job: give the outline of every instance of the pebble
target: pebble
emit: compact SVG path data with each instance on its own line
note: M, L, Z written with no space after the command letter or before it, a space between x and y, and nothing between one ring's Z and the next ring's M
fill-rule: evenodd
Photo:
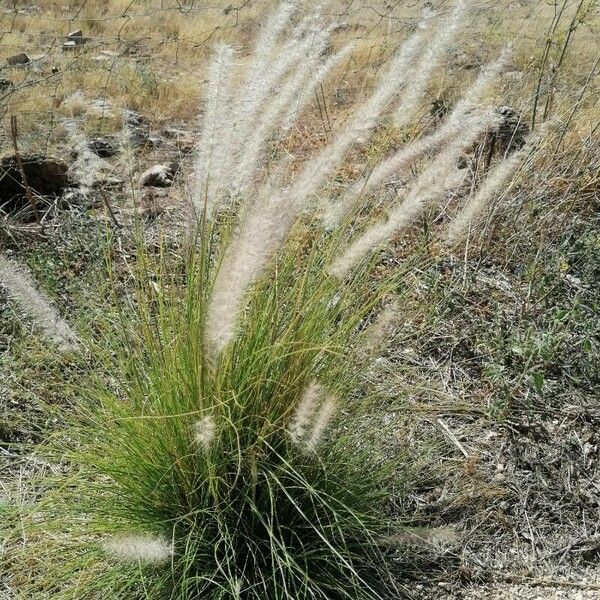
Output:
M543 586L534 586L510 584L494 584L496 585L480 586L467 590L464 596L464 600L598 600L600 597L600 589L570 589L567 587L557 586L553 587Z

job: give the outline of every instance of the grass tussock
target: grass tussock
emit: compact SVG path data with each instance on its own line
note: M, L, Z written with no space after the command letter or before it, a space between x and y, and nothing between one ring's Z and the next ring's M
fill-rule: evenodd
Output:
M390 152L334 199L321 199L354 150L367 146L379 125L404 128L420 108L427 87L466 17L466 3L459 3L446 21L426 12L422 23L385 65L371 93L350 109L347 120L312 154L299 163L283 151L291 130L315 93L353 50L326 51L333 29L323 26L321 13L300 16L285 2L267 22L241 72L236 52L224 43L216 47L210 63L185 234L150 247L141 230L137 231L132 295L121 297L123 277L114 263L110 271L116 310L105 318L112 327L88 342L89 354L99 366L62 430L46 450L55 462L64 461L67 471L43 476L34 498L9 513L18 523L6 540L11 553L4 562L25 597L79 598L222 599L385 599L403 593L384 559L390 540L399 540L398 524L382 516L389 493L389 464L373 456L360 425L370 401L357 394L361 371L398 315L399 308L391 302L369 329L364 326L402 280L402 269L374 277L377 253L426 213L452 206L457 217L443 224L440 240L457 243L476 225L507 182L537 150L540 133L525 138L521 150L497 157L489 170L472 167L474 148L499 125L500 115L483 101L504 67L507 53L489 64L435 130ZM409 181L392 204L383 208L376 201L391 176L400 173Z

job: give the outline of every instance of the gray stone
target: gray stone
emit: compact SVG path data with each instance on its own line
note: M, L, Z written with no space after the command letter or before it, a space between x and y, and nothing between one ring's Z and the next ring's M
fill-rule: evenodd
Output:
M32 61L26 53L22 52L11 56L6 59L8 66L16 66L28 64Z
M78 206L84 206L90 204L90 200L88 196L84 192L84 191L78 188L69 188L65 190L60 199L61 203L67 207Z
M174 170L171 165L160 164L152 167L143 172L140 177L140 184L145 187L168 187L173 184Z
M109 158L116 155L119 151L117 142L114 137L108 136L99 136L90 139L88 142L88 147L93 153L102 158Z
M87 42L87 38L83 37L83 33L81 29L74 31L70 32L66 37L63 46L63 48L75 46L79 46L84 44Z

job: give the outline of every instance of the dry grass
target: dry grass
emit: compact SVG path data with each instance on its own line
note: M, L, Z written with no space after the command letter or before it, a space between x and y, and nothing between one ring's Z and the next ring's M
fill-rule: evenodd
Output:
M259 19L274 3L241 4L238 10L225 1L212 3L210 8L173 0L122 1L112 0L101 3L16 2L16 10L6 7L0 17L0 59L25 50L34 61L32 69L4 67L2 76L13 80L16 89L4 93L2 115L19 114L22 132L47 132L65 118L85 116L101 131L118 127L121 109L128 107L144 112L157 123L178 119L190 122L195 119L210 45L217 40L247 48L257 29ZM463 87L463 77L495 56L507 39L515 39L516 47L513 61L496 96L499 102L522 108L529 106L535 91L537 72L554 12L552 5L530 2L493 4L481 2L466 30L466 43L449 58L450 64L463 69L444 69L429 90L432 99L449 106ZM362 99L390 52L414 25L419 7L407 8L402 2L390 8L383 2L368 3L334 3L331 10L343 24L332 40L336 48L351 40L357 45L337 79L333 78L325 94L343 104ZM571 106L595 61L593 40L598 33L598 19L592 10L569 43L568 61L557 74L551 113L556 115ZM570 3L555 33L547 67L558 62L575 3ZM90 41L74 52L61 52L61 45L66 33L81 28ZM588 119L578 118L578 127L585 128L599 116L593 100L598 83L594 81L579 113L589 113ZM93 106L94 99L108 98L115 109L98 117Z
M381 401L364 427L375 430L394 421L396 433L382 441L382 455L410 452L423 477L405 502L400 493L389 502L401 514L412 513L415 525L457 525L465 534L461 548L443 556L443 568L427 565L427 580L440 575L455 585L467 578L488 577L510 566L541 574L551 566L568 575L572 566L585 564L599 551L595 540L595 500L599 496L590 482L599 474L590 463L590 449L597 443L598 413L591 400L597 390L597 345L583 346L597 334L592 315L598 304L593 256L598 250L597 200L600 189L598 150L593 146L600 117L597 48L600 26L597 5L568 39L568 31L579 2L568 2L554 33L553 20L562 3L478 2L459 51L453 52L427 91L437 106L452 107L480 66L495 57L508 39L516 44L510 65L487 99L492 104L514 106L530 123L540 76L538 115L558 120L544 150L526 170L518 173L467 243L450 252L433 240L432 230L442 225L457 208L449 204L442 216L427 214L383 255L376 276L383 279L402 262L410 267L400 296L401 316L386 352L365 378L365 389L375 390ZM11 113L19 115L25 147L65 151L64 120L75 119L89 135L121 129L121 111L129 106L149 117L154 128L179 121L193 128L204 88L208 51L213 41L227 41L245 50L270 2L247 4L225 14L228 2L212 3L217 9L178 10L175 0L132 2L124 0L85 4L42 0L17 3L18 15L9 6L1 17L0 59L25 49L36 60L32 68L4 68L1 74L17 84L0 106L3 123ZM414 25L419 8L373 1L337 5L348 25L335 32L334 49L351 40L357 43L350 58L341 66L284 145L300 167L306 157L326 143L346 119L352 104L365 99L399 39ZM427 134L433 123L432 106L423 104L416 122L401 130L385 122L366 148L352 152L329 191L338 189L409 139ZM51 40L79 27L92 38L79 54L64 53ZM48 267L43 246L24 256L39 262L38 273L50 278L80 258L68 257ZM98 113L92 101L108 97L114 107L110 115ZM28 346L10 366L14 372L30 358ZM72 243L57 223L53 244ZM435 445L435 465L423 462ZM373 211L380 216L388 196ZM127 264L126 241L119 257ZM404 184L395 180L388 194ZM544 519L547 513L557 514L553 522ZM417 242L417 257L409 248ZM568 41L564 62L559 60ZM46 393L38 380L39 395Z

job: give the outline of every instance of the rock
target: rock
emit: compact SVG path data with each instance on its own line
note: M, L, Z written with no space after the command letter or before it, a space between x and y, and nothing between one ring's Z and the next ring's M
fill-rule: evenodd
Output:
M62 47L63 51L67 51L75 49L79 46L83 45L87 40L87 39L83 37L83 33L81 29L79 29L69 33L64 40Z
M65 51L69 51L77 49L78 44L73 40L66 40L62 45L62 50Z
M166 128L163 133L165 137L174 140L176 148L183 154L186 154L192 151L195 146L195 138L193 134L185 130L174 128Z
M116 155L119 151L118 146L114 138L107 136L100 136L89 139L87 147L96 155L102 158L109 158Z
M123 113L123 117L126 124L131 127L135 128L144 127L148 128L149 124L148 120L141 114L131 109L125 109Z
M509 106L501 106L495 110L501 116L502 120L494 132L496 136L498 146L497 151L502 154L506 153L510 153L523 147L525 143L526 138L530 131L529 127L519 112Z
M68 207L77 206L84 206L90 204L89 198L83 191L78 188L67 188L63 193L60 199L61 203Z
M193 135L186 133L180 137L176 138L176 146L179 151L183 154L188 154L194 149L195 145L195 140Z
M68 168L65 163L56 159L38 155L22 156L23 169L28 183L35 196L60 196L69 184L69 179L67 174ZM28 205L26 193L18 163L15 156L7 156L0 161L0 180L2 184L0 188L0 204L5 212L17 211Z
M124 182L122 178L115 176L111 176L105 175L105 176L93 183L93 188L111 189L115 189L122 188Z
M494 110L500 118L499 122L496 126L485 133L464 156L459 157L458 166L463 169L474 160L482 160L484 171L489 168L494 157L503 158L522 148L530 131L529 127L519 112L508 106L500 106Z
M143 187L168 187L172 185L175 171L171 165L159 164L152 167L143 172L140 177L140 182Z
M7 58L6 61L9 66L15 66L29 64L31 61L30 57L25 53L18 53Z
M70 40L75 41L77 45L84 43L85 39L84 37L83 39L83 33L81 29L70 32L70 33L67 34L67 39Z
M126 109L123 114L124 122L125 126L128 131L129 143L136 148L153 148L161 145L162 139L157 136L151 134L149 121L144 116L130 109Z
M149 132L142 129L131 129L128 138L132 147L139 149L148 149L157 148L162 145L163 141L159 136L150 134Z

